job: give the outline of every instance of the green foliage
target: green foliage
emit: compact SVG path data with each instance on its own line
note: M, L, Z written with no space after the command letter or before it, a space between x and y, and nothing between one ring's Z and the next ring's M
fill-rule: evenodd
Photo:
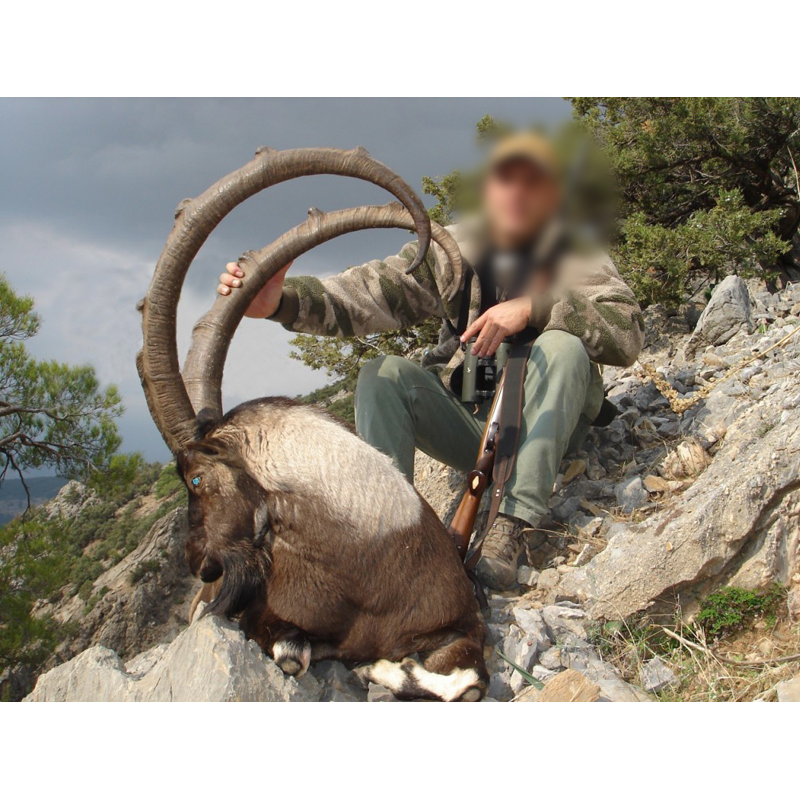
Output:
M800 148L800 98L572 98L574 113L580 127L597 143L615 179L620 194L619 219L611 251L620 270L644 306L658 301L676 307L687 294L709 288L729 273L772 279L791 262L790 243L800 224L800 196L794 164ZM336 378L354 379L364 362L383 353L410 357L438 341L439 320L431 320L408 331L357 338L333 339L300 334L293 339L293 357ZM470 210L477 204L477 174L457 170L436 178L423 176L423 190L436 201L428 213L438 224L449 225L457 212ZM489 145L511 128L487 115L475 125L478 145ZM580 138L567 129L559 148L568 154Z
M24 340L33 336L39 331L40 319L33 310L34 302L30 296L20 296L15 293L4 276L0 276L0 340Z
M0 482L11 469L22 477L25 470L53 467L59 475L88 479L106 513L113 504L111 497L125 491L144 466L141 457L114 456L120 442L114 419L123 411L116 388L101 389L93 369L87 366L73 367L53 361L38 361L28 354L25 342L39 331L40 320L33 310L33 299L17 295L4 276L0 275ZM38 666L56 646L63 631L37 603L57 598L65 584L72 582L83 599L91 597L93 581L102 570L102 564L86 557L82 549L96 536L95 521L86 529L81 529L81 521L47 520L41 512L35 512L0 529L0 671L11 665Z
M143 579L147 575L157 572L161 566L161 562L157 559L150 559L139 564L132 570L129 579L130 584L134 585Z
M698 282L715 282L728 273L760 275L769 280L775 271L793 265L788 247L800 224L800 199L794 163L800 144L800 98L572 98L575 116L596 139L609 161L621 194L621 223L614 255L621 272L631 283L643 303L664 302L674 305Z
M299 398L304 402L326 406L334 400L336 396L342 392L350 392L354 391L356 384L356 379L352 377L348 377L334 382Z
M717 284L726 274L735 273L747 278L756 275L770 278L774 275L761 265L774 265L789 246L773 232L783 212L776 210L753 213L745 205L741 192L737 189L719 192L714 208L694 212L686 223L672 227L648 223L644 212L635 212L622 222L622 235L615 252L617 264L642 303L664 302L673 306L680 304L693 277L704 272L706 280Z
M429 176L422 176L422 188L424 193L435 198L436 204L428 210L430 218L441 225L446 226L452 223L455 213L464 203L464 196L467 182L462 172L457 169L446 175L435 179Z
M710 637L718 638L727 635L743 628L759 617L774 614L785 597L785 590L779 586L775 586L764 592L757 592L734 587L726 587L710 595L703 602L696 619Z
M632 616L624 621L615 620L596 624L589 630L589 640L607 660L614 660L622 651L639 663L655 656L669 656L680 646L676 641L664 633L661 624L655 624L646 613ZM680 625L680 620L676 619L676 625Z
M70 569L63 556L67 546L62 529L39 520L29 520L24 523L19 520L0 529L0 644L0 672L12 665L38 666L59 642L59 628L47 614L34 614L34 608L39 600L51 598L67 580Z
M88 615L94 608L99 601L103 597L110 591L109 587L103 586L96 592L92 594L87 600L84 607L83 614Z
M402 331L381 333L363 337L334 338L300 334L293 338L290 343L297 350L289 355L294 359L301 361L313 369L324 370L334 378L354 381L364 363L378 356L391 354L410 357L437 343L441 320L432 318L419 325Z
M298 398L302 402L323 407L330 413L351 424L355 425L354 393L357 375L353 375L336 381L326 386Z
M327 411L337 417L355 426L355 418L354 395L351 393L333 402L327 406Z
M25 342L39 330L39 318L34 312L31 298L17 296L5 277L0 274L0 481L10 469L23 476L24 471L51 466L61 475L68 477L87 477L93 470L105 467L120 443L114 419L122 413L121 401L115 386L102 390L92 367L86 366L73 367L53 361L38 361L28 354Z
M101 497L112 500L122 494L128 494L132 486L140 486L142 481L152 474L152 466L147 464L140 452L130 454L116 454L111 457L105 469L101 471L95 471L90 474L86 484L89 489L97 493Z
M155 485L154 491L156 498L163 499L172 495L177 491L185 489L185 485L178 473L174 462L164 466L159 475Z
M185 492L176 492L149 514L140 514L136 500L149 492L167 471L158 464L149 464L138 454L112 456L107 474L92 473L88 488L89 493L79 514L71 518L58 516L48 519L42 509L36 509L0 529L0 671L10 666L25 665L35 669L43 663L58 643L65 631L50 616L37 608L41 600L54 601L74 593L85 603L83 612L88 614L108 589L93 589L96 579L135 548L155 522L185 502ZM139 579L157 566L147 562Z

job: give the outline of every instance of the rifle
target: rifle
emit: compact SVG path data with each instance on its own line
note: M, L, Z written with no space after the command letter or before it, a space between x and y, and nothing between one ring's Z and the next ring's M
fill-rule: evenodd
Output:
M459 506L448 528L450 534L462 559L466 558L472 533L483 494L488 485L493 470L497 447L506 370L504 369L499 381L486 423L475 468L468 475L467 488Z
M500 428L504 389L508 372L512 365L510 355L497 383L497 387L484 430L476 466L468 475L467 489L449 526L448 530L469 575L480 557L480 549L487 530L478 536L471 552L469 546L481 500L494 471L500 435ZM574 194L583 165L588 153L588 143L583 141L566 182L561 211L562 216L567 217L569 206L568 199ZM498 466L500 474L496 476L493 501L489 515L488 524L492 523L498 509L504 485L513 464L513 457L509 460L508 453L504 453ZM517 403L521 415L522 395L522 383L524 371L524 360L522 367L516 371L509 383L510 400ZM526 329L532 336L521 333L515 338L512 353L517 346L528 346L527 355L538 332L531 329ZM539 256L541 263L554 259L565 243L563 235L550 245L549 252ZM479 599L486 605L479 584L475 581ZM516 432L518 442L519 427L517 423ZM505 295L497 301L505 300Z

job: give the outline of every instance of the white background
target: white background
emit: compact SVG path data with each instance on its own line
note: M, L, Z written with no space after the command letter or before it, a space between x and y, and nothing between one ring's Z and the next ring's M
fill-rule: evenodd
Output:
M384 96L534 96L695 94L700 95L791 94L797 92L797 4L768 0L755 4L674 0L668 3L610 0L606 2L406 2L321 2L317 0L277 3L140 0L129 5L87 0L63 3L46 0L36 3L4 4L0 81L2 95L199 96Z
M787 704L728 705L490 704L455 706L421 704L193 706L0 706L0 750L3 796L116 798L277 796L498 798L681 797L746 798L796 795L797 713ZM790 94L797 89L797 5L785 3L742 4L613 2L588 4L381 2L342 3L140 2L133 4L86 2L20 4L4 7L0 76L3 95L361 95L395 95Z

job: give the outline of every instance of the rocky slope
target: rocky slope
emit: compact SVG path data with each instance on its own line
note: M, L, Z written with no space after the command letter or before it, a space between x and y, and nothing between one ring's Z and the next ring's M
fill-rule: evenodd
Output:
M583 449L565 459L547 517L530 536L517 591L490 596L488 660L492 675L490 699L643 701L669 690L678 680L669 665L652 653L626 681L608 658L596 633L609 620L627 619L645 612L653 619L691 618L701 598L723 585L762 590L777 583L787 587L788 612L800 617L800 333L790 335L800 324L800 284L774 295L730 277L721 284L703 311L692 305L673 315L656 306L647 310L647 343L638 364L629 369L609 368L603 373L610 397L622 412L608 428L593 430ZM182 516L178 510L155 525L138 549L95 582L107 590L82 622L84 634L73 639L62 657L84 650L81 655L41 677L29 699L200 700L386 700L392 697L375 685L364 691L342 665L329 662L317 666L299 682L286 677L230 624L206 619L187 628L180 623L192 586L182 566ZM453 513L464 478L420 455L417 465L417 485L445 521ZM783 700L797 696L796 680L784 673L776 695ZM132 585L128 576L156 558L161 566ZM78 616L77 599L57 610L66 622ZM545 685L540 691L517 667Z
M156 522L135 550L95 580L90 603L76 595L59 602L50 609L57 621L72 631L57 650L55 657L58 661L66 660L93 645L99 645L116 651L124 658L140 653L151 645L170 640L185 626L191 600L197 589L185 563L184 549L187 527L185 510L179 507Z

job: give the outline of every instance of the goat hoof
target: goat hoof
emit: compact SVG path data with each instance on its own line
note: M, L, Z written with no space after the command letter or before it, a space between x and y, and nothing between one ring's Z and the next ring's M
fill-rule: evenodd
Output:
M473 686L466 690L458 699L462 702L476 702L482 700L483 693L481 689L475 686Z
M299 678L306 672L310 664L311 652L310 643L287 640L276 642L272 649L273 658L278 667L287 675Z

